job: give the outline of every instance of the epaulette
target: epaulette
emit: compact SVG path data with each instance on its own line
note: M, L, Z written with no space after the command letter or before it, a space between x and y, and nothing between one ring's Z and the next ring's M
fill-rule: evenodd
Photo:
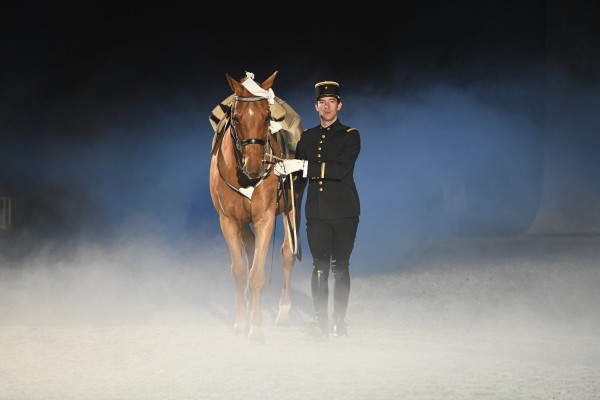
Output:
M358 130L355 128L350 128L352 127L348 128L345 130L349 133L352 131Z

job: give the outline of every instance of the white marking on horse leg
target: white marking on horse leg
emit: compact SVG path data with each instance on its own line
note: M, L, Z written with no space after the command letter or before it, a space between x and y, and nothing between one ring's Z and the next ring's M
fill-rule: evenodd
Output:
M291 308L291 304L289 298L289 292L283 288L279 303L279 309L276 321L276 326L285 327L290 327L289 316L289 312Z

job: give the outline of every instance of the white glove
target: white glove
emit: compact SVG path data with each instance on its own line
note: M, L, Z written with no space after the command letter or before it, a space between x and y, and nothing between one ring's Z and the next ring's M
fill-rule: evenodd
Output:
M276 163L274 167L274 171L277 176L286 175L293 173L297 171L303 170L306 161L298 159L288 159Z

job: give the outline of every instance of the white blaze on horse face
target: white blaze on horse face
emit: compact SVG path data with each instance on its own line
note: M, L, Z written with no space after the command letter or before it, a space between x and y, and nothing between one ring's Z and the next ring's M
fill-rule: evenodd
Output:
M239 121L239 131L240 139L244 142L242 153L242 171L249 179L258 179L263 176L266 171L266 167L264 161L266 152L268 148L268 135L269 127L267 122L269 115L269 108L268 103L259 99L254 99L249 101L243 101L239 102L236 113Z

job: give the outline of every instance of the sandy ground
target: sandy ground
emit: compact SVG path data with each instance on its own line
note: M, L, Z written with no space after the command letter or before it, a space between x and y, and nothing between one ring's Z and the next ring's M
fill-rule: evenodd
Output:
M281 275L275 266L264 294L264 345L249 343L233 334L233 285L222 243L184 255L174 254L153 242L109 250L87 245L60 257L50 249L24 261L4 261L0 270L0 399L145 399L486 399L600 399L600 236L454 239L425 247L415 261L391 271L354 273L348 320L350 336L317 342L304 331L312 312L309 290L309 263L305 259L295 267L290 328L274 327Z

